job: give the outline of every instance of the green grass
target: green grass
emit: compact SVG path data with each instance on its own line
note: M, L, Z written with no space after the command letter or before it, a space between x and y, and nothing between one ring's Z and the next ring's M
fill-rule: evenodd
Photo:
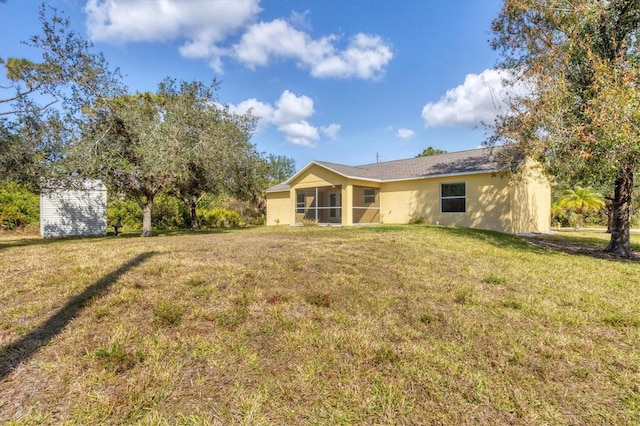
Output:
M568 254L537 247L520 238L488 232L416 225L345 228L284 227L201 234L167 235L150 238L106 238L47 241L19 238L0 239L0 424L174 424L187 425L272 424L640 424L640 263ZM588 243L607 245L603 237L562 232L552 237L560 242L585 238ZM639 235L633 234L634 247L640 246Z

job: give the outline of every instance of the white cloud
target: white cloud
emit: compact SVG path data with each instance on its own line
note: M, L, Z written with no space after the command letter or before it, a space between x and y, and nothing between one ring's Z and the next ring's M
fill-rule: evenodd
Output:
M379 37L359 33L351 39L346 49L341 52L332 51L311 63L312 70L311 74L316 77L331 77L348 78L355 77L367 80L379 78L384 72L385 67L393 57L392 49Z
M403 139L409 139L415 136L415 132L412 130L403 128L399 128L397 132L397 137Z
M310 69L311 75L320 78L347 78L376 79L382 75L386 66L393 57L392 49L379 37L359 33L351 39L344 50L338 50L334 44L339 41L339 37L331 35L317 39L313 39L306 33L295 28L282 18L269 22L262 22L251 26L234 47L235 57L242 62L252 67L267 65L272 58L286 58L296 60L301 67Z
M285 134L286 140L293 144L304 146L314 146L313 140L314 141L319 139L318 129L310 124L305 119L298 122L288 123L278 126L278 130Z
M94 40L123 42L162 41L183 38L187 40L180 48L181 55L191 58L207 58L211 65L221 65L220 57L225 54L226 49L217 45L254 20L260 11L259 0L207 1L205 8L203 2L188 0L161 0L157 1L137 0L88 0L84 10L87 16L86 23L90 38Z
M325 136L333 140L336 140L338 136L339 131L341 130L341 124L337 124L333 123L326 127L321 127L321 133Z
M259 117L258 126L258 130L273 122L274 113L274 109L271 105L261 102L254 98L250 98L236 105L229 105L230 112L242 115L250 112L255 117Z
M285 90L277 102L273 120L275 124L287 124L301 121L311 116L315 112L312 99L304 95L298 96L287 90Z
M306 9L304 12L292 11L289 20L289 22L297 28L308 30L312 30L312 27L309 20L310 10Z
M205 59L216 72L222 72L224 58L231 57L250 67L265 66L275 59L294 60L301 68L309 70L312 76L320 78L355 78L373 80L383 76L386 67L393 57L391 47L378 36L359 33L349 39L343 49L338 46L342 38L332 34L313 39L309 34L311 26L308 20L309 11L301 13L293 12L288 21L282 17L268 22L255 22L260 12L259 0L209 1L205 3L193 0L88 0L84 10L87 16L86 24L91 40L126 42L185 40L179 49L183 57ZM232 36L241 35L236 44L232 40Z
M506 102L510 93L524 93L524 85L518 85L512 88L506 87L502 81L509 76L506 71L498 70L486 70L479 74L467 74L464 83L448 91L439 101L427 103L421 113L427 127L439 127L454 126L475 127L483 123L489 123L493 121L497 114L505 112Z
M309 120L315 112L312 99L304 95L299 96L285 89L273 106L252 98L235 105L229 105L230 111L241 114L251 111L253 115L260 118L258 126L263 127L269 125L274 125L284 135L286 140L292 144L304 146L314 146L314 142L320 139L320 134L335 140L340 129L340 124L332 124L326 127L319 128L309 123Z

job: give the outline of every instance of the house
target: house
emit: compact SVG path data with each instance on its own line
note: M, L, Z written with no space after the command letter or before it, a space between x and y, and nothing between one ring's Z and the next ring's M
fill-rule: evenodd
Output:
M49 238L79 236L106 236L107 220L106 210L107 200L107 191L105 185L98 181L86 181L79 184L75 188L61 189L52 184L53 188L43 188L40 197L40 233L43 238Z
M497 159L500 148L483 148L431 156L356 166L350 166L314 160L285 182L267 189L267 225L297 224L308 220L321 224L352 225L378 223L401 224L422 216L424 223L492 230L513 234L520 233L545 232L550 229L551 194L549 181L532 160L523 161L517 174L500 170Z

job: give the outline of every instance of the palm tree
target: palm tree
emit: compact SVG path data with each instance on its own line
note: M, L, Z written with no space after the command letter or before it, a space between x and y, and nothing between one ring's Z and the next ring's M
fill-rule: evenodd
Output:
M605 206L604 196L590 187L584 187L576 186L574 190L570 189L566 190L558 199L556 203L558 207L564 208L574 212L576 215L576 226L575 230L578 231L582 223L582 219L584 214L592 211L596 211Z

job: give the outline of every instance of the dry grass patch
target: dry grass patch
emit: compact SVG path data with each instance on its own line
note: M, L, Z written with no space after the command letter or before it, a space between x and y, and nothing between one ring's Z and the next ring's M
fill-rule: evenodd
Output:
M271 228L212 234L135 238L46 241L0 240L0 304L0 422L15 424L623 424L640 423L640 276L637 264L571 255L533 246L521 239L495 233L423 226L383 226L362 228Z

